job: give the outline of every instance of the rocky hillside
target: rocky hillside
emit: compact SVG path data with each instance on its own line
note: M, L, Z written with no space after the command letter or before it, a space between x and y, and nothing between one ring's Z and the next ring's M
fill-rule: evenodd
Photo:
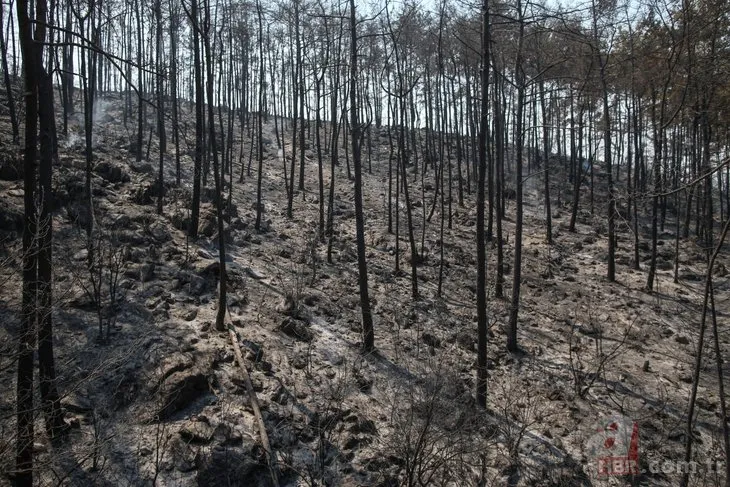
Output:
M433 174L410 181L416 236L424 259L417 269L422 300L412 302L410 273L394 273L395 236L387 231L388 143L386 128L373 134L372 171L364 174L366 244L377 353L360 355L360 320L352 181L348 181L344 151L336 175L332 264L327 263L327 245L318 240L319 202L317 159L312 147L306 153L306 188L295 195L293 219L287 219L283 160L269 119L263 178L264 226L255 232L256 160L248 171L237 163L226 231L230 322L259 405L275 461L269 465L245 380L229 332L215 331L217 231L211 188L204 191L199 240L185 235L191 197L192 139L183 144L183 185L175 187L174 157L167 155L163 215L156 215L156 161L136 163L129 149L134 130L122 126L121 100L106 98L95 126L94 202L100 235L93 243L104 264L94 274L101 283L101 313L86 258L82 124L78 117L60 142L59 164L55 166L54 277L56 360L69 434L57 445L40 436L35 446L41 485L272 485L272 469L280 485L519 485L601 485L609 480L595 477L598 456L594 441L618 415L639 424L641 485L676 485L677 475L655 465L682 459L688 398L697 346L705 267L704 251L692 240L679 242L680 281L673 284L674 223L660 235L658 282L653 293L644 291L645 270L631 270L633 237L625 221L619 226L617 283L605 281L606 238L601 173L597 174L596 215L581 209L576 233L568 233L570 187L559 160L552 159L554 245L545 244L543 198L539 172L527 181L519 338L524 354L505 353L508 301L494 298L490 287L489 410L479 410L474 402L476 325L475 196L469 194L461 208L454 195L452 222L444 229L443 286L439 297L441 203L424 226L434 198ZM14 460L15 333L18 328L23 190L11 166L18 154L2 128L0 212L2 275L0 390L0 483L9 482ZM720 409L713 342L708 337L699 388L696 459L722 458ZM722 353L727 354L728 276L723 263L716 277L715 290ZM508 201L504 248L508 264L512 259L514 201ZM408 268L405 210L401 207L401 267ZM641 221L641 258L648 257L648 225ZM701 485L715 485L715 472L704 471L693 477ZM488 248L490 284L494 281L495 246ZM240 144L246 166L251 142L247 136ZM151 137L150 158L155 160L157 140ZM719 262L727 263L726 248Z

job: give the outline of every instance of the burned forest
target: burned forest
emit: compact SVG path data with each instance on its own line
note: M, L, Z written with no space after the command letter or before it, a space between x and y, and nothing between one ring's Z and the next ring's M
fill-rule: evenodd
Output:
M730 63L730 5L723 0L419 1L292 0L0 0L0 196L0 486L405 486L730 486L730 431L725 360L730 352Z

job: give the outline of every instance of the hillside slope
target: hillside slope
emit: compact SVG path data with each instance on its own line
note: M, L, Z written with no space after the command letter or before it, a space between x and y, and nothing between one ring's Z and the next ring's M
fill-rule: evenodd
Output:
M364 170L366 244L377 353L362 357L352 186L342 152L336 178L332 264L326 263L327 245L318 240L319 202L317 159L312 147L307 152L305 191L295 194L293 219L287 219L283 161L269 119L263 177L264 231L255 232L256 160L240 182L237 156L227 232L230 321L249 368L283 485L477 485L481 480L488 485L602 485L594 476L599 453L591 449L599 433L618 415L638 423L641 437L639 459L645 485L675 485L677 475L652 471L658 462L681 460L686 411L697 344L705 268L703 251L693 242L680 242L680 282L673 284L674 236L672 223L660 236L658 282L653 293L644 291L645 272L630 269L633 237L624 223L619 230L616 284L605 281L606 236L599 173L595 216L581 209L576 233L568 233L570 190L560 161L552 158L554 246L545 244L540 172L529 178L525 196L525 225L519 339L525 353L513 356L505 352L508 301L493 298L495 248L488 248L490 288L489 411L480 411L473 402L476 332L475 284L476 272L474 195L467 195L463 209L453 198L452 228L444 228L443 288L439 298L441 199L429 223L423 224L434 202L433 173L423 182L409 170L415 232L423 258L418 270L421 301L412 302L409 272L394 273L395 236L387 231L388 161L387 129L375 130L371 172ZM193 242L183 233L189 213L191 158L183 156L183 186L166 185L163 216L155 214L157 141L152 137L149 163L134 163L117 99L108 98L95 126L95 174L93 184L101 253L119 266L119 304L102 315L104 326L113 317L108 340L99 340L98 314L90 294L83 203L83 154L80 119L60 142L59 166L53 167L57 206L54 221L56 353L60 388L70 430L67 440L57 445L38 439L41 485L270 485L270 475L249 399L228 333L215 331L217 252L212 190L204 191L200 238ZM14 353L20 294L18 214L22 211L22 181L0 181L3 270L0 376L0 431L14 431ZM712 343L708 334L698 404L696 455L699 461L722 456L717 379ZM12 433L3 433L0 445L0 482L9 480L14 458ZM716 277L717 320L728 320L727 271ZM506 261L512 260L514 202L510 200L504 225ZM401 268L409 267L404 205L400 207ZM166 182L175 182L174 160L167 155ZM244 138L241 161L248 166L249 138ZM726 354L730 338L721 329L720 342ZM696 480L712 485L713 472ZM13 152L4 134L2 152ZM326 155L325 184L329 185L329 161Z

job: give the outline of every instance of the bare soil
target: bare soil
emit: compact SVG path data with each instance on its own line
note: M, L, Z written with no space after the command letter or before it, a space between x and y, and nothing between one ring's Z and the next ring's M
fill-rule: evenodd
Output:
M347 179L345 151L336 170L333 263L326 263L327 244L318 241L319 201L317 158L313 143L306 153L305 190L295 192L293 219L287 219L284 165L270 118L264 127L267 140L263 177L264 230L255 231L256 159L239 184L240 163L249 165L250 137L234 140L234 184L227 228L230 317L251 374L277 461L281 485L410 485L452 485L572 485L622 485L629 477L596 478L597 457L591 443L618 414L640 425L640 485L677 485L677 474L655 472L657 464L682 460L688 400L697 345L706 264L704 250L693 240L679 241L679 283L673 283L674 214L670 211L659 242L659 269L654 292L645 289L649 234L648 221L641 220L641 270L632 270L633 238L627 222L619 221L616 283L606 281L605 182L597 170L594 215L588 211L588 187L583 186L577 232L568 232L570 189L562 161L551 157L554 245L547 245L540 169L527 178L519 339L523 354L511 355L505 352L508 301L493 298L497 243L489 244L489 409L483 412L475 406L476 312L475 194L465 195L464 207L459 206L454 179L451 226L445 225L442 293L437 296L440 261L440 199L430 223L423 224L435 197L432 170L425 179L408 169L415 232L424 261L418 265L420 301L412 301L405 206L401 197L400 230L401 274L394 273L396 238L387 228L388 129L374 130L372 155L364 154L364 194L368 273L375 324L376 354L362 356L352 180ZM59 165L53 168L58 203L54 220L55 298L54 319L57 368L69 432L65 440L53 446L45 437L39 412L36 446L40 485L271 485L251 406L227 333L215 331L217 257L212 190L205 190L199 240L185 236L191 191L193 133L182 143L183 185L176 188L173 147L166 156L164 214L155 214L157 139L152 136L149 161L136 163L129 149L135 128L124 128L119 99L102 99L95 128L95 199L97 224L108 238L107 248L123 250L119 307L104 317L117 316L109 340L98 340L97 312L83 288L88 285L83 220L83 126L77 114L66 137L60 137ZM0 385L0 483L9 482L14 460L14 355L20 295L20 228L12 225L22 211L22 181L0 181L0 211L3 215ZM708 333L699 388L695 444L696 460L722 459L722 435L715 355ZM728 276L720 270L714 281L722 353L727 355ZM512 266L514 201L509 201L504 222L506 262ZM693 485L716 485L713 471L694 474ZM18 156L4 127L0 151ZM329 154L325 154L325 193L329 184ZM723 268L729 263L726 248L718 259ZM512 276L506 275L505 292L509 296ZM283 150L291 156L290 133Z

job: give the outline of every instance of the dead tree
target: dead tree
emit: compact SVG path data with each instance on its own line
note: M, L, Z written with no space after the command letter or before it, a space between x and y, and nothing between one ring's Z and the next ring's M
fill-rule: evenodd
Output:
M482 56L481 79L481 114L479 138L479 170L477 190L477 219L476 223L477 243L477 298L478 342L477 383L477 401L481 407L486 407L487 397L487 345L488 333L486 291L486 252L485 229L485 190L487 166L487 142L489 138L488 129L489 80L490 30L489 7L488 1L484 0L482 4ZM501 219L501 215L497 215L497 219Z
M373 323L369 299L366 256L364 228L364 215L363 208L360 129L358 115L357 82L358 75L357 66L357 25L355 0L350 0L350 27L351 31L350 50L350 118L354 173L355 173L354 190L355 198L356 234L357 245L360 297L362 313L363 352L369 353L374 351L374 338Z

